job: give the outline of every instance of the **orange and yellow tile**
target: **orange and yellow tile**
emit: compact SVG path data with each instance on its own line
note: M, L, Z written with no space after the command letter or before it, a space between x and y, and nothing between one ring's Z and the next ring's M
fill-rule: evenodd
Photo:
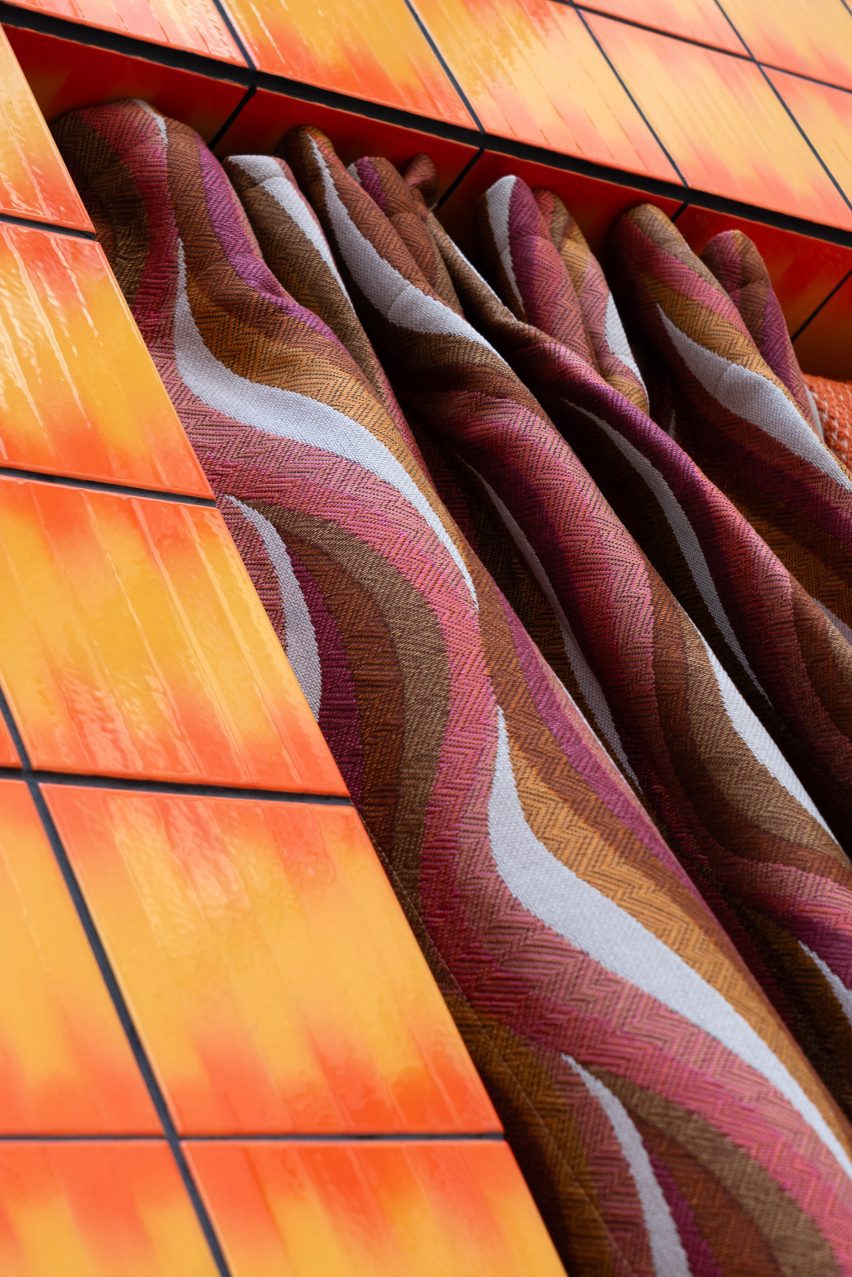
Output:
M317 87L472 128L471 117L404 0L328 0L320 9L310 0L229 0L228 10L258 69Z
M47 785L44 793L181 1134L440 1132L498 1131L500 1126L357 815L351 807L138 793Z
M744 53L744 46L715 0L580 0L581 7L604 13L688 39L708 44L731 52Z
M749 61L594 15L587 17L600 41L691 187L844 229L852 229L852 213L757 66Z
M339 794L346 790L219 513L211 508L89 491L5 477L0 482L0 679L35 767L65 771Z
M486 130L497 135L599 163L677 181L676 174L589 35L576 11L550 0L417 0L417 8Z
M17 6L43 14L106 30L149 42L214 58L230 63L244 66L245 62L214 0L13 0Z
M757 60L789 71L798 72L852 89L852 18L843 0L725 0L721 0L725 11Z
M161 1141L105 1142L60 1143L0 1143L0 1277L214 1277L217 1271L169 1148Z
M769 76L847 197L852 199L852 92L827 87L799 77L779 72L768 72ZM849 18L849 42L852 46L852 14Z
M60 157L47 126L5 35L0 28L0 213L45 221L79 229L91 229L90 221Z
M0 1132L3 1136L40 1133L50 1135L120 1133L156 1134L159 1123L27 787L20 781L0 780L0 964L4 973L0 985Z
M564 1272L508 1147L503 1142L440 1142L299 1144L187 1144L185 1149L235 1277L316 1277L321 1274L350 1277L431 1277L440 1273L494 1277L564 1277Z
M207 496L212 494L100 248L96 243L33 229L0 224L0 465Z

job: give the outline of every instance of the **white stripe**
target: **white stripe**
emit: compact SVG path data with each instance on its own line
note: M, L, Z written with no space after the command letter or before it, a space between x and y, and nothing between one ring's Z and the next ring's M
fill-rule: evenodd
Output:
M822 421L815 398L809 386L804 382L804 388L814 426L815 433L817 434L821 441L825 441L824 429Z
M814 600L821 609L827 618L838 630L847 641L852 643L852 630L824 604L819 599Z
M215 410L271 435L287 439L354 462L395 489L423 517L460 572L478 609L475 587L463 559L431 505L405 469L384 444L359 423L329 405L293 391L252 381L228 369L209 351L196 326L187 296L183 245L179 244L174 336L176 364L181 377L191 391Z
M827 964L821 957L802 941L798 941L801 948L818 968L830 986L835 997L851 1026L852 1024L852 991L844 984L840 978Z
M761 695L766 696L743 651L718 594L710 569L691 522L664 477L642 453L607 422L589 411L574 404L567 404L571 408L582 413L594 422L615 445L642 478L656 500L670 527L701 596L730 649Z
M772 738L750 708L717 659L699 630L693 627L706 652L726 711L732 726L754 757L787 792L821 827L832 841L836 841L802 784Z
M796 455L832 478L846 491L852 491L852 482L839 465L831 452L818 438L781 388L764 376L726 359L696 342L671 322L659 304L659 314L670 339L687 366L709 394L730 411L757 426Z
M230 495L227 499L252 524L263 542L277 579L285 622L285 652L315 718L319 716L322 692L322 679L321 666L315 631L306 600L294 572L291 560L281 537L271 522L257 510Z
M316 143L310 139L321 172L329 216L338 248L357 287L364 295L390 322L413 331L463 337L484 347L500 358L487 341L468 323L443 302L420 291L379 254L354 223L339 197L324 158Z
M517 284L512 258L512 252L509 231L509 218L511 197L517 180L514 176L507 175L493 184L486 194L486 203L489 220L496 247L510 286L521 312L525 313L524 302Z
M605 315L605 335L608 346L616 358L629 369L638 381L644 391L644 382L630 346L612 294L608 292Z
M848 1175L852 1175L852 1164L842 1145L814 1103L744 1017L713 986L633 916L558 860L532 831L526 819L513 775L508 736L502 711L498 707L496 759L488 813L490 838L495 864L508 889L524 907L574 947L714 1038L762 1077L792 1105Z
M598 1079L570 1056L563 1055L563 1059L580 1077L588 1091L604 1111L623 1154L636 1188L646 1227L656 1277L691 1277L691 1269L676 1225L665 1197L657 1179L640 1133L621 1100Z

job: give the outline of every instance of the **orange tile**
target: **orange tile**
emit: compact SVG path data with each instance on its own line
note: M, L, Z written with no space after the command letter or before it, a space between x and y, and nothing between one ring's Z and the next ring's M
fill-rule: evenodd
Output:
M5 974L0 983L0 1134L47 1134L158 1133L159 1123L28 790L21 781L0 781L0 963Z
M171 48L190 52L241 66L247 65L225 22L213 0L12 0L17 7Z
M215 1277L216 1269L170 1151L162 1141L125 1143L0 1143L0 1277L147 1277Z
M137 97L149 102L164 114L188 123L207 140L216 134L245 94L245 88L241 84L192 72L146 59L20 28L8 27L7 34L44 116L50 121L66 111L81 106Z
M832 88L780 72L768 72L769 76L839 184L848 196L852 197L852 92ZM852 15L849 19L849 38L852 43Z
M583 0L580 7L600 12L674 35L708 44L721 49L743 54L744 46L715 0L587 0Z
M0 464L67 475L208 496L211 491L98 244L29 228L0 225Z
M34 765L45 769L343 794L343 783L217 510L6 478L0 480L0 677Z
M843 380L852 380L852 276L843 285L819 311L803 330L794 343L795 350L801 365L806 372Z
M382 155L396 164L405 164L423 151L428 153L435 163L441 190L449 185L477 152L477 147L422 131L321 104L309 102L261 88L250 99L223 136L216 149L222 156L252 153L273 153L289 129L311 123L329 136L342 160L346 164L365 155Z
M234 1277L399 1277L435 1277L439 1274L491 1277L557 1277L564 1272L509 1149L503 1142L385 1143L365 1144L186 1144L187 1155L214 1221Z
M842 0L766 0L722 0L725 11L757 60L783 69L808 75L852 89L852 17Z
M845 229L852 229L852 214L756 65L748 61L589 14L590 24L691 187Z
M764 259L791 332L795 332L852 266L852 249L750 220L732 217L728 214L691 205L677 218L677 226L695 252L701 253L710 238L723 231L739 229L753 241Z
M561 197L575 218L594 251L600 251L607 232L619 214L637 203L654 203L670 215L680 207L681 201L648 194L633 187L589 177L535 162L485 151L439 211L438 217L461 247L475 256L474 214L477 198L503 175L510 174L520 177L533 188L542 187L555 192Z
M0 213L41 220L64 226L90 230L91 222L73 185L5 34L0 28Z
M352 808L45 786L45 794L150 1058L182 1134L441 1132L497 1131L499 1123L357 815Z
M254 62L261 71L294 79L303 83L464 126L473 127L471 117L403 0L328 0L319 11L311 0L229 0L228 10Z
M15 745L5 721L0 716L0 766L5 767L19 768L21 764Z
M417 8L486 129L496 135L631 171L677 181L676 174L585 29L578 12L550 0L417 0Z

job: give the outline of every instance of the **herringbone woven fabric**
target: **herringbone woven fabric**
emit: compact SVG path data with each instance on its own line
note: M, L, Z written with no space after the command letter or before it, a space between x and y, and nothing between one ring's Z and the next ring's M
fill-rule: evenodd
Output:
M848 1131L824 1090L745 970L729 942L457 530L380 395L324 322L294 301L269 272L222 169L194 134L132 103L75 113L59 123L57 135L147 342L221 502L263 598L389 869L421 943L502 1115L564 1255L580 1274L733 1273L744 1261L753 1273L839 1274L852 1264L846 1225L850 1202Z
M791 392L762 356L734 303L711 271L694 255L670 220L656 207L643 205L623 215L612 232L613 277L620 280L628 316L672 372L677 392L675 436L713 482L729 495L805 589L848 631L852 628L852 477L840 460L818 439Z
M814 399L824 433L825 442L847 467L852 468L852 383L836 381L822 377L806 375L806 383Z

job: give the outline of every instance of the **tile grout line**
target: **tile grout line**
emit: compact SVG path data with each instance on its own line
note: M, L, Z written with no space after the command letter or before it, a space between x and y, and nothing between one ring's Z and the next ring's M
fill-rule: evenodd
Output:
M462 103L479 131L485 134L485 130L471 102L451 68L445 56L417 10L413 0L403 0L404 4Z
M485 152L486 148L482 145L469 159L438 199L433 210L436 214L450 198L474 168Z
M185 1134L177 1136L180 1145L214 1143L228 1144L323 1145L360 1145L383 1144L404 1145L414 1143L426 1144L459 1143L505 1143L505 1135L500 1131L418 1132L346 1132L323 1133L311 1132L265 1133L232 1131L219 1133ZM83 1142L102 1144L155 1142L164 1144L169 1142L164 1135L126 1132L104 1133L75 1133L0 1133L0 1144L26 1143L74 1144Z
M715 52L721 52L746 60L750 60L750 54L744 51L728 49L706 40L676 32L635 19L629 18L598 8L592 0L552 0L552 2L575 8L621 25L644 31ZM739 35L735 32L739 40Z
M127 1003L72 864L30 763L29 755L16 721L4 693L0 690L0 711L14 742L21 761L23 775L58 867L97 966L127 1040L170 1149L188 1196L220 1277L230 1277L230 1271L210 1217L191 1172L163 1093L133 1020Z
M118 777L101 774L87 774L36 769L26 764L20 768L0 766L0 780L22 780L40 785L134 793L273 802L284 804L341 807L353 807L351 797L347 795L279 790L203 782L170 781L144 777ZM15 726L13 737L20 753L25 749Z
M57 234L90 242L97 243L96 234L93 230L64 226L41 219L22 216L0 211L0 223L22 228Z
M826 295L798 328L790 337L791 342L795 342L822 310L841 289L852 276L852 270L849 270Z
M73 476L55 472L38 471L6 465L0 465L0 477L53 486L60 486L85 491L100 492L134 498L195 506L211 509L218 509L215 498L167 490L151 489L118 483Z

